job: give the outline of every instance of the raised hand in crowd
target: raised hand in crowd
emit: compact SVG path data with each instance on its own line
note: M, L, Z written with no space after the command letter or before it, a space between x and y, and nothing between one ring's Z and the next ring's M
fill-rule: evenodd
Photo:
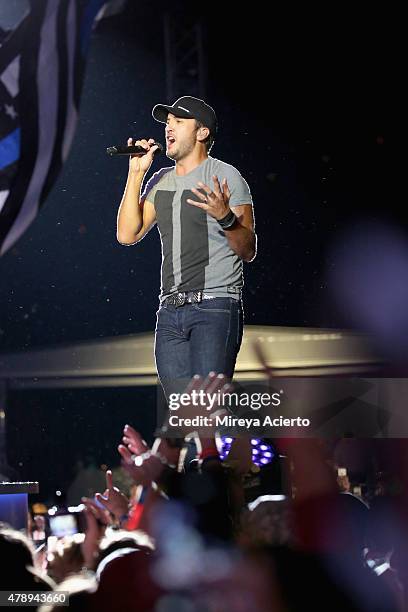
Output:
M147 444L133 427L127 424L124 428L123 443L119 445L118 450L122 458L122 465L137 485L138 484L147 487L159 478L165 467L177 468L179 458L180 448L164 438L157 438L154 443L151 450Z
M230 393L233 387L225 375L221 373L210 372L206 378L198 375L193 376L179 400L173 399L169 406L170 410L160 432L161 437L184 438L188 436L198 436L208 438L214 437L216 429L214 417L228 414L227 408L221 404L225 393Z
M129 502L128 498L116 487L113 484L112 470L106 470L106 488L103 494L99 493L94 494L96 501L103 506L119 521L122 516L127 514Z
M118 447L118 451L122 458L122 466L136 484L146 487L150 486L161 474L164 466L158 456L152 454L151 450L147 446L145 451L141 453L132 453L127 446L120 444Z
M131 425L125 424L123 432L123 444L135 455L141 455L146 452L150 450L146 442L142 438L139 432L137 432Z
M57 542L55 548L47 553L47 573L56 583L60 583L70 575L80 572L85 563L81 544L77 533L76 536L66 536Z
M83 558L84 558L84 566L90 569L94 569L95 559L98 554L99 548L99 544L105 533L106 528L114 523L113 522L109 510L98 505L94 500L85 497L81 499L85 506L86 527L85 538L81 546Z

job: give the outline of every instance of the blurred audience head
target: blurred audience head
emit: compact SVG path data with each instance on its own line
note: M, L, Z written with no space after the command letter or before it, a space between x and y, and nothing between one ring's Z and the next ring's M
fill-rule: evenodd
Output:
M238 537L238 542L244 546L270 545L279 546L288 545L292 539L290 524L291 524L289 499L282 495L263 495L252 502L242 511L240 531Z
M0 558L2 561L2 570L0 576L0 584L3 590L17 589L24 590L51 590L54 586L51 580L41 576L39 572L35 569L35 553L33 545L27 536L5 524L0 524Z
M93 605L94 600L93 595L95 593L97 586L97 580L91 575L78 574L70 576L58 585L54 592L56 593L65 592L69 594L69 612L89 612L95 609ZM61 612L61 605L44 605L39 608L39 612Z

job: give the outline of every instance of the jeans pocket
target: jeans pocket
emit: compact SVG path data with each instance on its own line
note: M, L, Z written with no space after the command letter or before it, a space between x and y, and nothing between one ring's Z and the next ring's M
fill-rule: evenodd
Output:
M224 313L229 314L231 310L232 298L216 298L210 299L205 299L199 303L193 304L193 308L201 312L218 313Z

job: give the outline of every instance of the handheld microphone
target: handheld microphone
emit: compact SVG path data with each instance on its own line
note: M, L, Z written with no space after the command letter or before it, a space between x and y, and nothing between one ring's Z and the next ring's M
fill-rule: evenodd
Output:
M130 146L124 145L126 146L113 146L106 149L107 154L112 155L110 156L117 155L135 155L142 156L149 152L141 146L134 145ZM154 153L154 156L163 152L163 147L160 143L154 142L151 146L156 146L158 147Z

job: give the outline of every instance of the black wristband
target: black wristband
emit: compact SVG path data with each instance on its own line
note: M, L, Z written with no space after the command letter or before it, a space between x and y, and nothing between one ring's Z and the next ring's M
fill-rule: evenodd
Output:
M230 209L226 216L221 219L217 220L222 229L228 229L232 227L234 225L237 218L233 211Z

